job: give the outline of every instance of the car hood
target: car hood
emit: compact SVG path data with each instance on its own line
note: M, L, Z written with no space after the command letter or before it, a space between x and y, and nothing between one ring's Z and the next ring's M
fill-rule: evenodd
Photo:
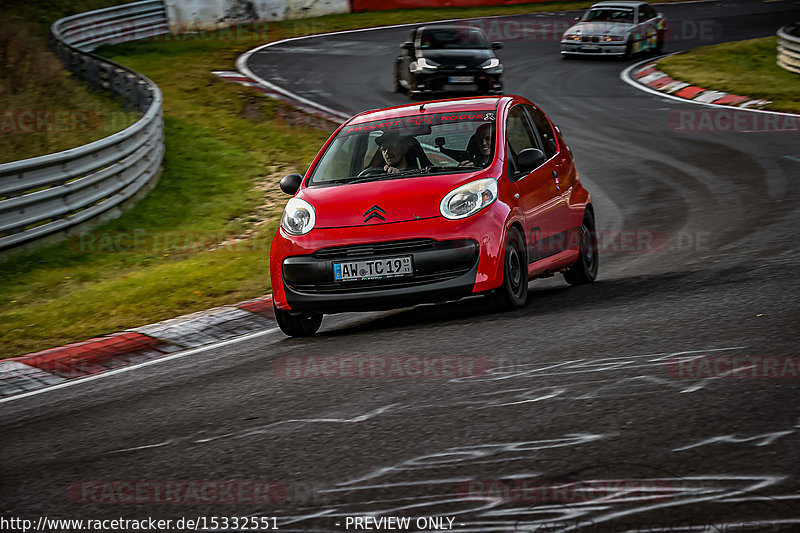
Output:
M421 56L436 62L443 66L449 66L464 65L470 67L478 66L487 60L495 56L492 50L484 49L474 49L452 50L424 50L420 52Z
M623 35L634 25L625 23L595 22L579 22L568 29L565 34L577 33L577 34L594 36L595 35Z
M483 177L485 171L478 172L440 175L431 175L322 187L307 187L300 190L296 196L307 201L314 207L316 214L316 228L326 228L386 224L436 217L440 217L439 205L443 197L453 189L464 183ZM370 215L370 209L378 214L386 220L374 216L365 222Z

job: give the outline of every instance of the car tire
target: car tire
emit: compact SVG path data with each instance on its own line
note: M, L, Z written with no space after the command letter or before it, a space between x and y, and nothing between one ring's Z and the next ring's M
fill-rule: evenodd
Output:
M654 52L656 54L662 54L664 51L664 41L663 36L659 31L657 38L656 47L655 45Z
M520 309L527 303L528 285L528 266L526 248L523 236L517 228L511 228L508 233L506 241L505 254L503 265L503 284L490 295L493 306L504 309Z
M567 283L571 285L577 285L589 283L595 281L598 269L599 262L597 240L594 217L591 211L587 210L584 215L582 223L578 230L578 235L579 257L575 264L563 272L564 277Z
M403 93L405 90L402 86L399 81L399 76L397 71L395 69L394 80L394 91L397 93Z
M308 311L304 312L294 312L279 309L273 305L274 312L276 320L282 332L287 335L293 337L307 337L312 336L319 330L323 317L322 313Z
M625 60L629 60L633 58L633 41L629 40L626 45L625 52L623 57Z

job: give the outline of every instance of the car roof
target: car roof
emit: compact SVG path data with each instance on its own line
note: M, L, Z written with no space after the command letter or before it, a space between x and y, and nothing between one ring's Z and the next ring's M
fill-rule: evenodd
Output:
M597 7L616 7L614 6L623 7L635 7L643 5L648 5L648 2L639 1L623 0L615 1L606 1L597 3L592 5L590 9Z
M481 28L475 26L471 26L468 22L463 24L439 24L427 25L417 28L418 31L427 30L457 30L472 29L477 30L482 32Z
M347 124L358 124L380 120L386 120L420 113L422 105L426 113L437 113L483 111L490 109L497 110L499 105L514 98L512 95L499 96L470 97L435 101L414 103L382 109L364 111L353 117Z

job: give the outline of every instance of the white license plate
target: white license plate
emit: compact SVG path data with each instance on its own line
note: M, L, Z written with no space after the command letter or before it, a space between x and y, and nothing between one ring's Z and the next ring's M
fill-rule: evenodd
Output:
M401 256L403 257L383 258L361 261L357 261L337 262L333 264L334 280L339 281L362 280L387 278L413 275L411 256Z
M477 91L478 89L477 84L460 85L452 84L444 84L442 88L445 91Z
M582 45L579 49L586 51L597 51L600 49L599 45Z
M451 83L473 83L474 81L474 76L449 76L448 78L448 82Z

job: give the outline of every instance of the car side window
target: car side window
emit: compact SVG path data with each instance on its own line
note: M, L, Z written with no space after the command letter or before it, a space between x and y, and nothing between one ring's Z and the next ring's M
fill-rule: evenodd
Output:
M550 123L544 113L534 107L525 105L525 107L531 116L540 138L542 142L541 150L545 153L547 160L555 155L557 151L557 145L556 136Z
M656 16L655 10L651 7L647 5L644 5L639 7L639 18L638 22L641 23L650 20Z
M535 137L531 130L523 107L519 105L511 109L508 116L506 124L506 134L509 151L509 159L512 163L511 167L515 172L517 167L516 162L517 155L524 149L536 147Z

